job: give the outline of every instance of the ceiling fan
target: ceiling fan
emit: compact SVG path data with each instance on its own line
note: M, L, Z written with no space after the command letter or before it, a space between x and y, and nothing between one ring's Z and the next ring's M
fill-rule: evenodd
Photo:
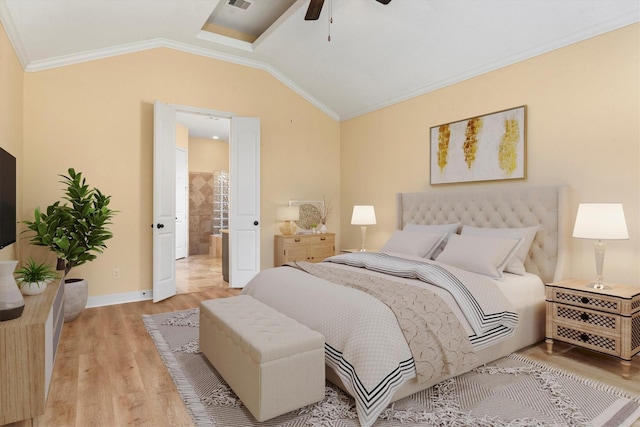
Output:
M304 19L307 20L316 20L319 18L324 2L324 0L311 0ZM386 5L392 0L375 0L380 3Z

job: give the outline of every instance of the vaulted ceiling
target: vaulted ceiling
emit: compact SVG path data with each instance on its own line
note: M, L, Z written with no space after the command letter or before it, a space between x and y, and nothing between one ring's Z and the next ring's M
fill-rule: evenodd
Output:
M123 53L163 46L264 69L337 120L345 120L621 27L640 21L640 0L393 0L386 6L375 0L326 0L320 18L314 22L303 20L310 0L0 0L0 19L25 70L36 71Z

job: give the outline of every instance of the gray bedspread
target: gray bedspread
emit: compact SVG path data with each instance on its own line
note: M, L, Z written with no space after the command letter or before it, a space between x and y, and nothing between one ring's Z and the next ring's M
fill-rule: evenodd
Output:
M297 268L281 267L261 271L242 291L250 295L325 336L325 361L341 379L343 385L356 401L356 408L361 426L371 426L402 384L416 377L418 371L426 367L427 376L443 377L464 372L474 354L457 339L461 330L471 339L474 350L473 338L483 334L491 334L494 341L495 328L506 330L501 334L509 337L509 330L517 325L517 316L494 282L482 276L439 265L435 276L440 276L445 272L453 277L449 284L432 285L414 276L434 276L434 271L428 272L422 264L382 254L348 254L330 258L319 267L327 278L317 277ZM427 317L432 322L443 323L442 318L456 319L459 326L443 325L431 325L432 332L421 332L422 336L436 336L438 341L446 341L445 331L453 331L454 340L453 353L446 345L444 354L437 355L439 344L423 343L428 355L438 361L429 366L418 367L400 324L405 323L405 328L418 327L420 317ZM406 295L410 299L424 289L439 296L447 308L434 300L425 306L425 314L400 315L410 320L399 322L390 306L371 294L378 292L355 289L371 284L373 289L391 286L392 282L404 283L387 298L402 300ZM332 280L345 281L343 271L356 286L336 285ZM396 270L400 272L400 278L383 272L385 270ZM451 292L441 287L451 286L458 288ZM476 306L471 313L468 305ZM359 268L348 264L363 264ZM441 314L428 313L433 309ZM476 300L475 293L483 294ZM469 290L463 285L469 281ZM454 355L459 349L462 356ZM483 326L482 319L488 322ZM306 269L316 270L313 266Z

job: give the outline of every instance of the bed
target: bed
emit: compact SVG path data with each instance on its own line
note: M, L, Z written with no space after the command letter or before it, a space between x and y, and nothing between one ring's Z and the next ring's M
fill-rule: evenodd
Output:
M324 335L327 379L354 396L360 425L370 426L389 403L540 341L544 335L544 283L562 279L565 265L568 188L563 186L536 187L497 185L486 191L438 189L423 193L401 193L397 195L397 229L378 253L346 254L331 257L319 264L302 263L266 270L257 275L243 291ZM414 325L425 323L433 326L424 331ZM429 307L422 313L414 307Z

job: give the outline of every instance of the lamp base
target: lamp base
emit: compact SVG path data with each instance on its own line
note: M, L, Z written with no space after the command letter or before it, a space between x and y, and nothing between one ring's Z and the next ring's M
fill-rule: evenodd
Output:
M280 228L281 233L284 235L291 235L295 233L297 228L297 226L291 221L286 221Z
M366 226L361 226L361 246L359 251L362 252L366 252L365 246L366 230Z
M600 282L591 282L585 287L598 290L611 289L612 289L612 287Z

